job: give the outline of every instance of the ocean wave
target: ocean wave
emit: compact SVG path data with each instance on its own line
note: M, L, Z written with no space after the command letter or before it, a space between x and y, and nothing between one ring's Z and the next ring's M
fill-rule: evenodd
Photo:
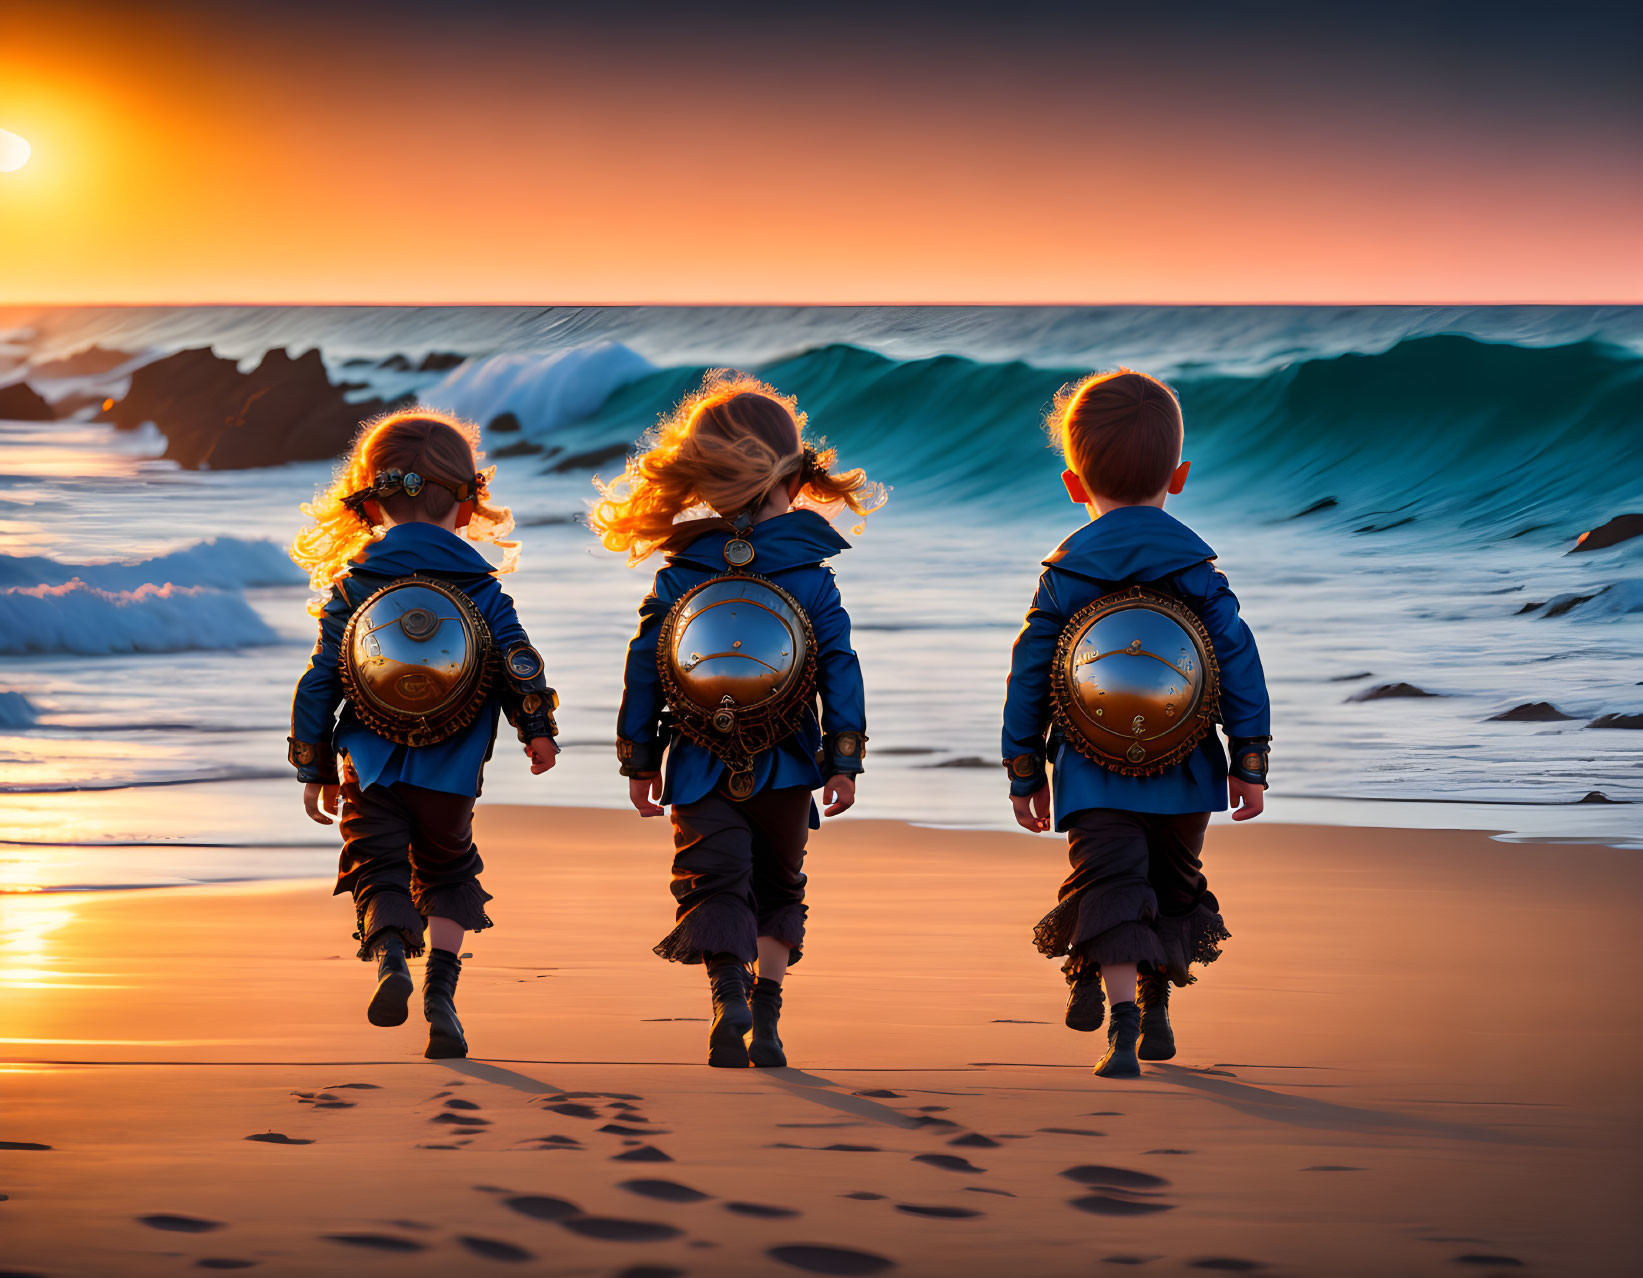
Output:
M424 403L485 424L506 411L517 417L525 434L539 440L594 413L615 390L654 371L650 362L626 346L615 342L601 342L546 354L505 354L466 362L418 397Z
M1635 499L1643 455L1636 424L1643 419L1643 358L1595 340L1559 346L1492 344L1455 334L1403 339L1380 353L1319 356L1251 376L1188 371L1173 380L1183 402L1195 493L1235 497L1246 516L1273 521L1303 513L1349 532L1370 534L1433 524L1486 541L1528 532L1546 541L1568 539ZM1052 513L1064 502L1054 478L1061 465L1040 428L1057 388L1089 369L983 362L952 355L900 361L849 344L812 348L753 370L799 398L816 432L840 447L843 463L862 466L895 488L897 505L993 499L976 506L978 518ZM577 448L592 454L636 439L703 369L660 369L621 385L576 428Z
M10 690L0 690L0 730L17 730L34 726L38 712L23 693Z
M129 562L71 563L43 556L23 557L0 554L0 588L58 586L74 580L103 591L134 591L148 584L231 590L249 587L306 584L305 576L288 557L284 549L269 541L218 537L160 556Z
M76 579L62 584L0 588L0 655L50 654L98 655L172 652L275 644L279 638L240 595L193 586L143 584L133 590L106 590Z

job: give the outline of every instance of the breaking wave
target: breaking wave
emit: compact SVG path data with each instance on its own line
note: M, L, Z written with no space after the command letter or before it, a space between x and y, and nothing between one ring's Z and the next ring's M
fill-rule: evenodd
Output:
M240 595L196 586L143 584L132 590L106 590L77 579L54 585L18 586L0 589L0 655L53 654L95 655L173 652L274 644L279 638Z

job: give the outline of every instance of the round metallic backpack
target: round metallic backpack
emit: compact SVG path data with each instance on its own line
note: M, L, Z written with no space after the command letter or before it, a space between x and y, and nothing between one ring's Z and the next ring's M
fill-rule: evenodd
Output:
M658 666L664 693L682 733L717 756L729 770L725 788L732 798L745 799L753 793L752 759L795 731L815 692L815 641L809 617L792 595L768 579L749 572L731 572L702 582L677 599L664 620L658 635Z
M342 636L339 667L344 690L358 717L376 733L400 744L417 747L439 744L473 722L489 695L495 670L492 636L482 614L465 592L435 578L410 577L393 583L371 594L352 614Z
M1219 670L1206 626L1184 602L1146 587L1133 586L1102 597L1076 614L1062 629L1051 674L1052 715L1061 735L1082 754L1109 770L1128 776L1156 775L1182 759L1196 747L1218 719Z

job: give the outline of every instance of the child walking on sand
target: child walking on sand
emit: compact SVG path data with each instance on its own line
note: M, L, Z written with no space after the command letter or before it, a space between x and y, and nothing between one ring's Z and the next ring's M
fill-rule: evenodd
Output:
M618 727L618 758L635 809L648 818L672 805L677 926L654 948L666 960L706 966L714 1011L707 1062L714 1067L783 1066L786 1062L778 1027L785 970L801 956L806 920L804 854L809 830L820 824L811 792L821 787L828 817L851 807L866 744L863 684L846 614L827 559L849 546L817 509L844 506L861 516L883 504L884 492L859 470L833 472L834 454L804 444L805 417L792 399L756 380L720 370L677 406L618 480L600 487L589 524L607 548L626 553L634 566L658 550L667 558L640 610L640 626L629 647Z
M1104 1021L1102 980L1112 1005L1107 1051L1093 1072L1104 1077L1136 1077L1140 1060L1168 1060L1176 1053L1167 1005L1171 986L1191 983L1190 964L1216 960L1227 931L1199 861L1210 813L1232 806L1234 821L1257 817L1263 809L1270 738L1268 698L1257 647L1210 547L1163 509L1167 495L1181 493L1187 477L1181 411L1173 392L1153 378L1128 370L1090 376L1062 389L1047 424L1067 463L1062 479L1072 501L1085 507L1091 520L1051 553L1014 649L1004 712L1003 752L1016 820L1029 831L1048 830L1053 766L1054 824L1069 835L1071 872L1060 889L1058 905L1036 926L1035 942L1045 956L1066 958L1068 1028L1094 1032ZM1231 765L1213 728L1219 720L1231 746Z
M353 894L361 959L377 963L378 982L366 1014L374 1026L404 1024L413 984L407 962L431 942L423 989L431 1058L467 1056L467 1046L454 1003L464 933L490 927L472 824L474 803L503 711L517 730L535 774L556 763L555 692L545 684L543 664L494 574L512 569L517 553L509 510L490 506L491 470L478 471L476 426L442 414L417 408L366 423L329 489L301 508L311 521L290 551L322 596L310 608L320 621L318 643L294 695L289 757L302 784L308 817L328 826L339 809L344 842L335 892ZM489 541L504 551L503 565L495 569L471 544Z

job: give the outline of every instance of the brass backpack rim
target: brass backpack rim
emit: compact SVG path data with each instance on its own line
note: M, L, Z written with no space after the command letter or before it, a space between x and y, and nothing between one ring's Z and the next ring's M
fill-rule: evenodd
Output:
M344 692L356 716L372 731L394 742L411 748L442 744L474 722L488 699L495 677L495 648L488 624L473 600L461 589L438 579L413 574L393 581L371 593L351 614L341 639L338 665ZM380 705L367 685L358 680L351 654L358 622L382 596L412 585L431 589L453 602L474 636L476 663L465 698L451 698L445 709L435 708L421 715Z
M1123 776L1142 777L1158 775L1185 759L1209 735L1218 716L1220 679L1219 664L1205 623L1185 602L1167 593L1139 585L1133 585L1102 596L1078 611L1061 629L1051 670L1050 688L1052 720L1063 739L1095 764ZM1084 734L1073 701L1072 681L1068 666L1071 653L1091 624L1100 617L1134 603L1166 613L1193 637L1199 647L1203 668L1202 689L1195 712L1197 723L1187 735L1163 753L1138 764L1105 752Z
M725 784L730 797L740 800L752 795L752 758L792 735L805 708L811 703L815 692L816 642L809 614L791 593L767 577L744 569L715 575L694 585L672 603L659 629L656 655L658 671L667 705L673 710L675 725L690 741L708 750L730 771ZM802 630L806 653L791 683L758 702L736 709L735 725L730 733L719 733L710 722L718 707L704 706L689 697L677 677L672 659L674 635L688 601L710 587L727 582L750 582L769 590L791 609ZM743 739L744 729L756 732L759 739L750 747Z

